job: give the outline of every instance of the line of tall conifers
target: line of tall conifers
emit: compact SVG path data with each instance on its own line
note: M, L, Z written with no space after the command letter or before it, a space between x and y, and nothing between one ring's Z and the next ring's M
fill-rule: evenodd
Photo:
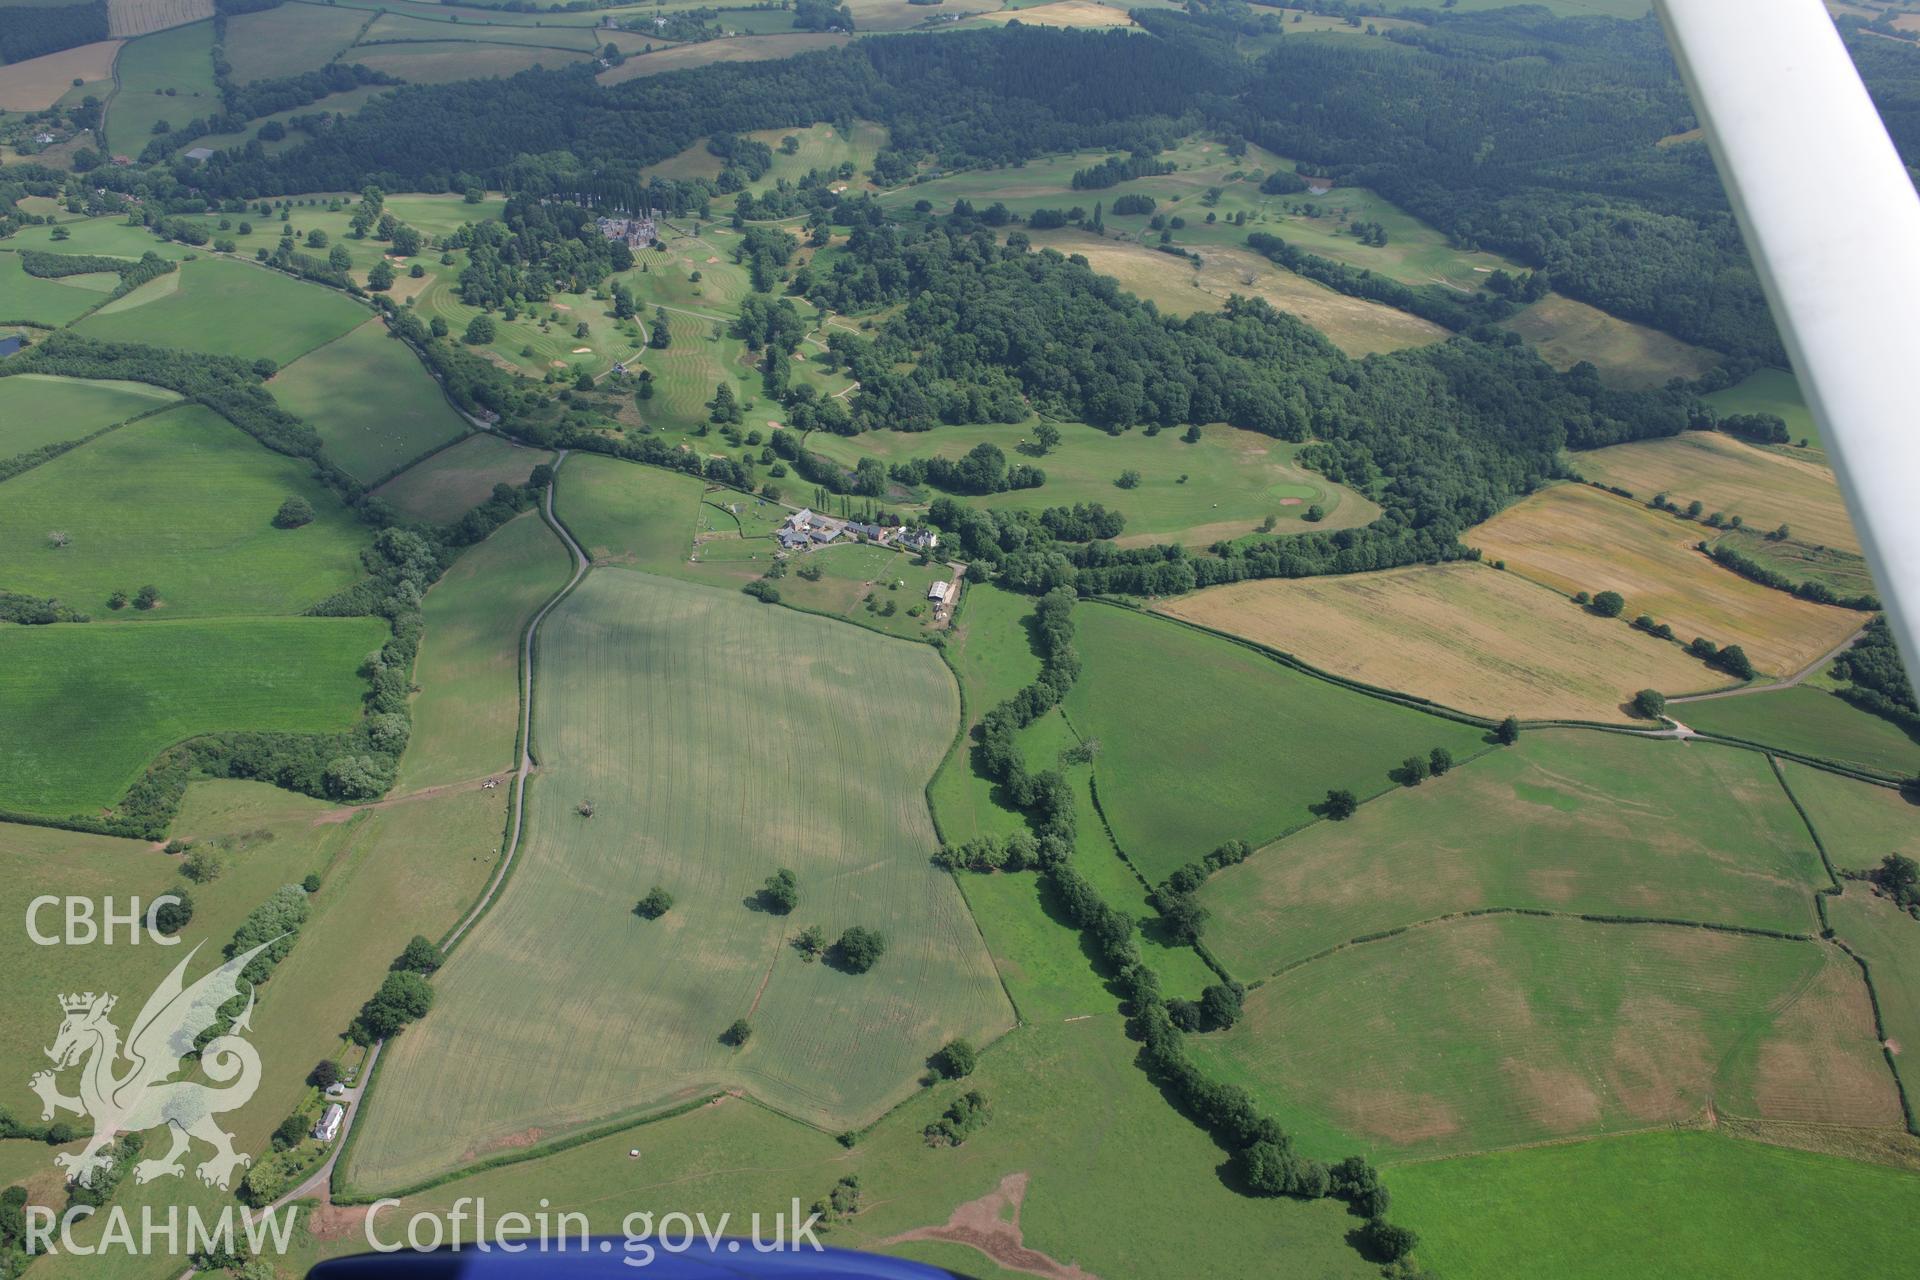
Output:
M1074 799L1069 782L1060 770L1030 771L1014 736L1060 703L1081 671L1074 644L1073 591L1059 588L1039 598L1033 617L1032 635L1044 661L1036 680L987 712L978 730L977 763L1028 814L1033 830L999 842L987 836L942 851L941 861L953 870L1035 870L1047 877L1070 918L1094 944L1130 1012L1129 1033L1142 1043L1141 1063L1186 1116L1232 1153L1240 1185L1251 1194L1341 1198L1365 1221L1357 1240L1369 1255L1391 1264L1405 1257L1417 1243L1414 1232L1386 1220L1390 1197L1371 1164L1358 1154L1332 1164L1299 1153L1278 1121L1262 1112L1245 1090L1208 1078L1189 1056L1174 1008L1190 1003L1163 996L1157 975L1142 959L1132 918L1110 906L1072 864L1075 830ZM1208 987L1199 1004L1202 1025L1229 1026L1237 1016L1242 992L1236 983Z

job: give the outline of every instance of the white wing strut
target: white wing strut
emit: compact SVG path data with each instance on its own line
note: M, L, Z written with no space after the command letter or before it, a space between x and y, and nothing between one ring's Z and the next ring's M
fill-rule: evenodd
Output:
M1920 674L1920 426L1915 409L1920 400L1920 200L1821 0L1657 0L1658 10L1812 413L1820 428L1910 676Z

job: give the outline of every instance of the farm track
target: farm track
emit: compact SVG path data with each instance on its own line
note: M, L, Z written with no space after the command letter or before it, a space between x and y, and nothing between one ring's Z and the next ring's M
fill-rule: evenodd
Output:
M478 902L447 937L444 946L450 949L492 904L515 860L524 825L524 793L527 780L535 766L530 750L530 731L534 638L543 619L581 581L590 565L586 555L553 513L553 483L549 481L542 505L542 517L568 547L575 569L567 584L554 594L531 620L522 638L520 685L521 698L520 757L514 776L513 822L500 864ZM270 1209L275 1211L303 1198L317 1197L326 1204L333 1173L374 1079L374 1069L384 1043L373 1046L366 1060L361 1088L351 1100L340 1133L327 1160L313 1174L271 1204ZM402 803L472 784L451 784L428 788L384 803ZM568 453L560 449L553 465L556 473Z
M1731 697L1780 691L1798 686L1808 677L1834 661L1857 642L1866 633L1862 629L1855 632L1837 646L1794 674L1778 682L1767 684L1748 684L1737 688L1700 694L1679 696L1669 699L1669 703L1690 703Z

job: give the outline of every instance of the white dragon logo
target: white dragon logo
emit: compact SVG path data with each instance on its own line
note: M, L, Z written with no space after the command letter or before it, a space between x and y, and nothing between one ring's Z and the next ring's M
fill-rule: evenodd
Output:
M184 1174L182 1158L194 1138L212 1146L216 1153L197 1167L200 1180L225 1191L237 1170L252 1158L233 1149L233 1136L216 1124L215 1115L242 1106L260 1085L261 1067L257 1051L238 1034L249 1029L253 995L229 1032L213 1038L201 1050L200 1069L223 1089L188 1080L169 1080L203 1031L215 1024L220 1007L239 993L240 973L270 942L235 956L187 989L182 978L198 947L188 953L147 1000L122 1047L119 1030L108 1020L118 998L90 992L59 997L65 1016L53 1046L45 1051L55 1067L35 1074L28 1084L43 1102L43 1121L64 1110L91 1117L95 1130L83 1150L54 1157L72 1181L85 1186L112 1161L107 1152L118 1135L167 1125L173 1145L163 1157L141 1161L133 1168L137 1182ZM81 1066L77 1098L61 1094L56 1078L59 1072ZM123 1057L129 1066L116 1072Z

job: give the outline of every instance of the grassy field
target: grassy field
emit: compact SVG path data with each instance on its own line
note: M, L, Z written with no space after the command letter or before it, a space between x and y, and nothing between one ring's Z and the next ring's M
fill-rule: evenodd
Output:
M1769 413L1781 417L1788 427L1790 439L1796 443L1805 439L1813 451L1821 451L1823 447L1818 425L1805 403L1793 374L1785 370L1768 368L1753 373L1736 385L1704 397L1705 402L1722 416L1746 413Z
M212 116L223 108L213 77L211 24L196 22L132 39L119 52L115 70L119 88L107 99L105 134L111 150L137 156L160 122L176 130L194 119Z
M656 48L654 52L629 57L623 65L601 72L597 78L603 84L617 84L637 77L727 62L785 59L801 53L843 46L852 37L842 34L797 32L792 34L747 36Z
M1204 247L1200 265L1140 243L1114 240L1075 228L1029 233L1035 245L1086 257L1095 272L1115 278L1125 290L1155 303L1163 312L1177 316L1221 310L1231 295L1258 296L1320 330L1345 353L1356 356L1428 344L1448 337L1447 330L1395 308L1350 297L1280 268L1252 250L1225 245ZM1034 10L1022 10L1021 21Z
M1673 709L1691 727L1887 774L1910 775L1920 769L1920 744L1894 723L1856 708L1830 692L1803 686L1775 692L1681 704Z
M507 77L534 67L557 68L587 59L590 55L553 48L532 48L518 45L488 44L467 40L422 40L403 43L356 46L352 53L353 61L417 84L435 84L471 79Z
M1663 491L1682 507L1695 498L1706 504L1707 511L1743 516L1745 523L1761 533L1787 523L1799 540L1820 547L1831 547L1857 555L1861 549L1832 473L1826 467L1758 448L1719 432L1687 432L1682 435L1613 446L1576 455L1575 464L1586 478L1629 489L1642 502Z
M570 458L556 480L555 511L595 564L643 568L653 572L677 572L684 567L692 547L696 515L706 485L699 478L606 457L585 454Z
M269 389L283 406L319 431L328 457L362 482L376 482L436 447L457 440L471 430L414 354L375 318L294 362L269 382Z
M357 671L365 655L379 647L387 631L380 619L254 618L171 621L135 626L8 627L0 630L0 718L13 727L0 749L0 807L42 816L65 816L113 805L159 751L186 737L217 730L334 731L357 721L364 685Z
M160 280L178 282L170 291L144 304L93 314L75 328L84 335L106 341L138 342L249 359L268 358L282 366L348 332L366 319L367 311L336 291L298 281L277 272L230 260L199 259ZM125 304L141 296L138 290L119 301Z
M1492 1280L1535 1271L1605 1280L1661 1274L1732 1280L1761 1275L1827 1275L1891 1279L1902 1274L1916 1244L1911 1216L1901 1210L1920 1190L1915 1174L1837 1158L1754 1143L1706 1131L1633 1135L1398 1167L1387 1178L1394 1197L1394 1219L1419 1232L1421 1261L1453 1280Z
M1692 547L1708 530L1584 485L1555 485L1520 502L1464 535L1490 559L1505 559L1511 571L1566 594L1614 590L1624 595L1627 618L1644 613L1670 625L1683 642L1701 635L1719 645L1740 643L1757 669L1770 674L1791 674L1818 658L1857 629L1863 616L1853 611L1811 604L1752 582L1714 564Z
M562 544L536 513L528 513L500 528L487 541L465 552L427 595L423 608L428 632L414 675L421 690L413 702L414 741L403 759L396 785L401 791L474 779L512 765L519 724L519 640L532 614L568 580L570 565Z
M1186 444L1179 433L1132 431L1117 436L1076 423L1061 424L1062 443L1042 457L1023 454L1035 423L941 427L930 433L880 431L848 438L813 432L806 442L809 449L851 468L864 455L890 464L918 457L958 458L982 442L996 444L1012 463L1035 464L1047 473L1047 483L1037 488L960 499L968 505L1022 511L1094 501L1127 515L1122 545L1169 540L1197 546L1253 533L1267 516L1275 517L1278 529L1293 532L1316 528L1301 519L1309 505L1320 504L1327 516L1317 527L1329 530L1365 525L1379 515L1379 508L1367 499L1295 464L1298 446L1220 424L1204 427L1199 444ZM1129 491L1114 483L1126 469L1140 472L1140 485Z
M1343 577L1245 582L1213 588L1159 606L1160 611L1262 643L1341 676L1406 692L1479 715L1619 721L1630 717L1621 707L1644 686L1690 692L1715 681L1708 669L1673 646L1611 620L1599 619L1522 578L1463 561Z
M1732 549L1787 577L1793 582L1818 581L1844 596L1864 594L1879 595L1879 589L1863 556L1831 547L1816 546L1797 537L1774 541L1750 528L1722 532L1713 539L1712 546Z
M1353 1222L1336 1203L1255 1199L1232 1190L1215 1172L1223 1154L1199 1130L1175 1113L1136 1065L1121 1019L1110 1012L1080 1021L1019 1028L986 1052L966 1085L989 1095L993 1119L958 1150L931 1150L921 1132L950 1103L957 1086L932 1088L883 1120L852 1149L737 1099L634 1129L536 1161L492 1169L407 1199L395 1213L446 1212L460 1196L484 1196L491 1208L536 1210L538 1200L587 1213L595 1231L619 1232L622 1215L635 1206L673 1206L686 1212L731 1213L738 1232L756 1209L766 1222L796 1194L804 1206L849 1173L860 1176L866 1207L824 1238L834 1246L925 1256L929 1248L962 1275L1000 1275L984 1254L963 1246L889 1241L904 1233L945 1223L957 1207L990 1194L1009 1173L1026 1177L1018 1222L1027 1247L1095 1275L1255 1274L1282 1256L1301 1274L1340 1280L1378 1274L1342 1240ZM359 1229L342 1225L307 1246L329 1254L365 1248Z
M933 654L730 594L637 573L596 572L555 612L543 630L533 729L543 771L532 789L528 842L507 891L440 975L435 1013L395 1043L352 1157L351 1180L366 1188L395 1186L618 1114L648 1111L717 1087L735 1087L830 1130L860 1124L909 1094L925 1057L955 1034L990 1041L1011 1019L978 934L952 881L926 861L934 844L921 787L947 746L958 708L955 688ZM802 960L787 940L813 922L833 936L856 922L884 930L892 947L874 971L858 977ZM802 904L787 918L755 910L754 893L781 864L797 870ZM662 920L639 920L631 905L656 882L677 900ZM733 1018L752 1015L756 1033L738 1053L717 1039ZM444 1062L471 1064L453 1084ZM599 811L589 820L574 810L589 799Z
M1920 1068L1915 1067L1915 1055L1920 1053L1920 924L1886 897L1874 893L1864 884L1849 884L1841 897L1828 901L1828 914L1837 935L1868 963L1872 974L1889 1048L1909 1090L1920 1084Z
M158 240L145 226L129 226L123 216L64 220L53 226L43 224L23 228L6 242L13 249L37 249L73 255L94 254L136 259L149 250L164 258L179 260L193 250L187 246ZM69 238L63 241L52 240L52 232L57 229L66 230ZM0 252L0 259L9 258L9 254ZM8 296L5 289L0 289L0 297Z
M1866 783L1783 759L1780 769L1837 868L1864 870L1878 865L1887 853L1899 852L1911 856L1920 855L1920 807L1907 800L1898 790Z
M292 76L319 69L347 49L369 19L365 12L321 4L291 3L259 12L229 16L224 45L227 59L232 65L232 78L239 83Z
M1502 915L1422 928L1293 970L1249 993L1246 1016L1230 1031L1189 1040L1194 1055L1219 1078L1251 1089L1310 1152L1331 1157L1357 1146L1381 1160L1448 1154L1694 1121L1710 1100L1722 1113L1777 1116L1880 1129L1899 1123L1892 1082L1872 1038L1866 990L1852 961L1832 947L1663 926L1608 926L1574 920Z
M389 14L376 18L362 38L360 48L375 47L385 44L421 41L452 40L490 44L512 44L582 53L599 49L593 30L584 27L556 28L522 25L485 25L463 22L451 29L445 20L399 14Z
M1135 25L1124 8L1110 7L1096 0L1053 0L1049 3L1014 9L1006 9L981 15L978 22L1001 24L1013 21L1036 25L1083 29L1130 27Z
M448 524L488 498L497 483L524 484L534 467L551 461L551 453L514 445L501 437L487 433L478 433L415 464L374 491L409 519Z
M28 275L21 266L18 254L0 252L0 321L26 322L55 327L69 323L104 301L98 292L57 279L47 279Z
M1263 976L1355 938L1465 910L1502 907L1699 920L1801 933L1817 928L1811 894L1827 880L1805 830L1762 756L1755 752L1564 730L1526 733L1516 748L1499 750L1413 789L1400 789L1364 806L1348 821L1319 823L1212 877L1202 895L1216 916L1207 943L1243 981Z
M24 374L0 379L0 458L26 453L47 444L81 439L100 429L159 408L179 399L174 393L142 383L118 381L92 381L34 374Z
M1619 318L1575 300L1551 294L1505 322L1505 326L1529 342L1549 364L1564 371L1582 360L1595 364L1605 385L1629 389L1643 389L1661 387L1674 377L1694 379L1719 363L1719 357L1652 328Z
M1165 620L1091 603L1075 610L1076 645L1085 667L1064 704L1079 735L1100 741L1095 767L1100 797L1119 844L1154 882L1231 838L1263 842L1310 818L1307 806L1321 801L1329 787L1348 787L1365 796L1390 786L1387 774L1406 757L1444 744L1460 759L1479 747L1483 731L1361 695L1294 671L1232 642Z
M967 588L944 652L963 685L969 732L987 711L1034 680L1041 668L1025 624L1033 610L1033 598L978 583ZM1004 835L1022 825L1019 816L995 803L993 785L975 769L971 747L964 745L947 759L929 788L935 816L945 841L958 844L982 834ZM971 885L998 883L992 877L967 883L979 915L984 888L976 891Z
M309 474L307 464L266 450L204 407L189 404L124 427L7 481L7 501L0 505L0 557L7 563L0 586L58 598L103 619L120 620L298 612L363 576L358 554L370 532ZM147 583L159 587L162 605L153 613L109 612L108 597L116 590L132 595ZM284 499L296 495L308 499L317 514L313 522L297 529L277 529L271 521ZM50 544L49 531L64 531L72 541L58 550Z
M87 44L8 64L0 69L0 111L37 112L51 106L67 93L75 79L90 82L104 81L110 77L115 56L121 47L121 42L110 40Z

